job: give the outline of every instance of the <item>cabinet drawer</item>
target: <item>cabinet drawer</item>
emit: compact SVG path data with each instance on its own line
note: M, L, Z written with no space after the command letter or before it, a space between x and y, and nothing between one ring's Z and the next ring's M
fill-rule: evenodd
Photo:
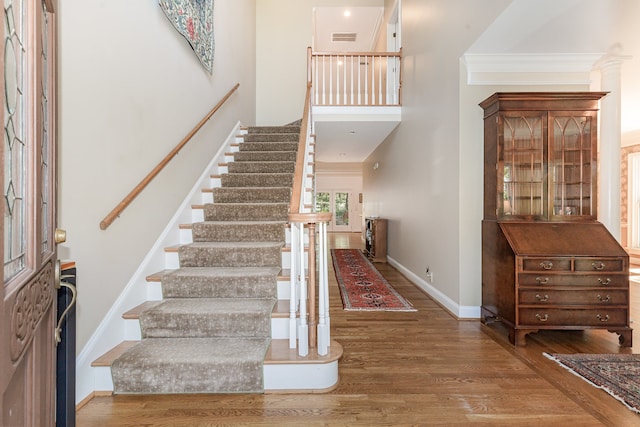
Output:
M523 258L523 271L571 271L571 258Z
M572 327L576 326L593 327L626 326L628 321L628 314L626 309L618 308L606 308L606 307L590 309L552 308L538 307L540 308L524 308L519 310L519 326L532 325L536 327L553 326L563 326Z
M518 300L521 305L584 305L602 306L615 305L627 305L628 301L628 292L624 290L609 290L605 289L597 290L580 291L570 290L557 290L541 288L542 289L519 290L518 295Z
M598 258L575 258L575 271L624 271L624 260L619 258L600 259Z
M518 275L518 286L579 286L602 287L621 287L628 288L628 276L625 274L569 274L527 274L523 273Z

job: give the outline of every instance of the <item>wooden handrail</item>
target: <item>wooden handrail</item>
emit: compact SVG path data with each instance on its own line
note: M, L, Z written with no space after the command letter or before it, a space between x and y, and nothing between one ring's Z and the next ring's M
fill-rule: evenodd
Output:
M137 186L100 222L100 228L104 230L109 227L122 212L162 170L169 162L191 139L218 110L239 87L239 82L221 99L218 103L187 135Z
M312 83L308 82L305 98L305 102L298 144L298 148L294 172L294 178L292 191L292 195L290 203L290 214L300 213L300 204L302 189L304 179L304 167L306 151L306 147L307 133L310 110L311 84Z

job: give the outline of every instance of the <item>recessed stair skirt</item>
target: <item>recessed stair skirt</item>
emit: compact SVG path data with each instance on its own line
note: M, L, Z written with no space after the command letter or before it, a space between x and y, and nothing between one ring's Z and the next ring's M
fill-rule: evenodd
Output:
M162 274L161 281L163 300L150 305L139 314L142 340L114 360L111 366L114 393L127 394L174 393L257 393L265 391L263 362L272 338L272 315L277 297L277 282L282 266L282 253L300 128L296 126L250 128L228 168L228 172L220 176L221 186L213 189L213 203L204 206L204 222L192 224L193 242L179 247L179 269Z

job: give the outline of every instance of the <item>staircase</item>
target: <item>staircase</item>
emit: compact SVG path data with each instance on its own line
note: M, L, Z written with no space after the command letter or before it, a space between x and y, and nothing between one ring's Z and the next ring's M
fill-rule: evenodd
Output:
M303 361L288 344L288 294L282 267L287 265L287 221L300 128L296 126L249 128L233 154L233 161L226 164L227 172L213 178L220 183L211 190L214 202L203 205L204 221L182 227L191 230L191 242L168 250L177 253L179 268L166 270L149 278L161 282L162 300L146 302L124 316L139 321L141 338L139 342L124 343L94 366L110 367L114 394L183 393L258 393L268 390L327 390L337 384L337 362L342 350L335 342L327 356L312 355Z

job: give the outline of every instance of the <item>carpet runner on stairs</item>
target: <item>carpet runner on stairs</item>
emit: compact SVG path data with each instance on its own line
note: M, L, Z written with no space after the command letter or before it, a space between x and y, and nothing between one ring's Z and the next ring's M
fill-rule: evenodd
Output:
M264 391L263 372L264 357L271 339L271 314L277 298L277 279L280 269L299 133L299 126L250 127L228 168L228 173L221 175L221 186L213 189L214 202L204 206L204 221L192 225L193 243L179 247L180 268L163 276L161 282L164 300L140 313L142 340L114 361L111 368L115 394L181 393L247 393Z

